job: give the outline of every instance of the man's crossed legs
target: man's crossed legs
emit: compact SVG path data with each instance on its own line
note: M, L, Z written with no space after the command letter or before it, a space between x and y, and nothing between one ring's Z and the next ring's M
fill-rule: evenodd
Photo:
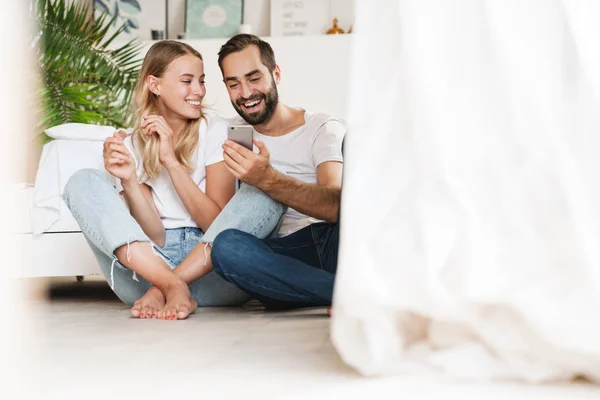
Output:
M234 284L261 302L269 309L287 309L305 307L330 306L332 301L334 283L338 257L339 227L338 223L316 223L283 238L259 239L251 235L235 229L225 230L217 236L213 244L212 257L214 271L226 280Z

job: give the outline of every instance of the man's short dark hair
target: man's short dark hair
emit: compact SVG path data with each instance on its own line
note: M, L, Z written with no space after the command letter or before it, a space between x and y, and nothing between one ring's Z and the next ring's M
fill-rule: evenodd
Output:
M264 41L257 36L249 34L239 34L229 39L221 48L218 54L218 63L222 72L222 62L225 57L233 53L242 51L252 45L257 46L261 57L261 61L268 69L272 73L276 65L274 53L270 44Z

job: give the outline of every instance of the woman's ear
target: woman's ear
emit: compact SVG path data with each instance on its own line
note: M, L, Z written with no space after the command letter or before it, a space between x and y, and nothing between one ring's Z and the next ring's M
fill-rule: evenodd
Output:
M159 78L156 77L152 75L148 75L146 78L146 83L149 90L157 96L160 96L160 89L159 82L160 84Z

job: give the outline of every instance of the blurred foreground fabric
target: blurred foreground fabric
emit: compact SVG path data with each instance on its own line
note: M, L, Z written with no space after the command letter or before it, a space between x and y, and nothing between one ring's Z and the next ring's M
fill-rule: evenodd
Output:
M357 0L351 83L349 133L346 140L341 249L334 300L332 338L343 359L364 375L431 371L468 379L513 379L531 382L566 380L582 375L600 383L600 44L600 2L593 0L403 0L379 2Z

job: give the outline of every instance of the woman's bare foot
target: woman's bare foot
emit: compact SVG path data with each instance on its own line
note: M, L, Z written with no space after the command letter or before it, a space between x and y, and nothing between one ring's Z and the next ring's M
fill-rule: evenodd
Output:
M187 285L182 279L181 281L167 289L165 293L166 303L164 307L157 314L157 319L166 319L170 320L179 319L185 319L197 309L197 304L191 295Z
M166 302L164 296L160 290L153 286L146 292L144 296L135 302L131 310L131 315L136 318L154 318L158 312L164 308Z

